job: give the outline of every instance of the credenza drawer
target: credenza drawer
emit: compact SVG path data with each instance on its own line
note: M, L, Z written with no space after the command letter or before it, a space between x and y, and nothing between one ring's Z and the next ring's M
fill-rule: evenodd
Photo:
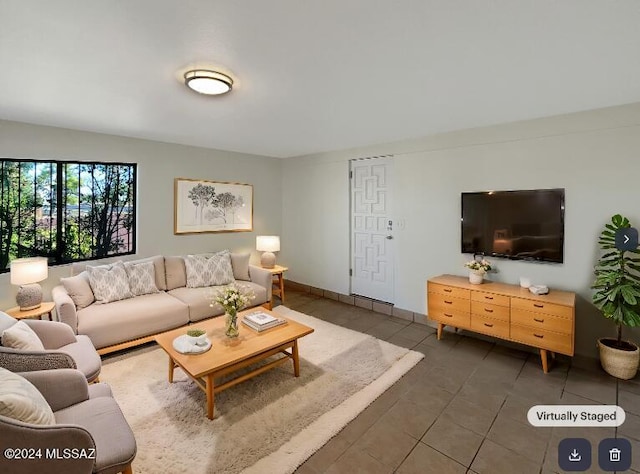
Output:
M428 307L437 310L452 312L452 311L457 312L461 311L469 313L470 309L470 303L469 299L464 299L441 295L434 293L429 293Z
M538 312L568 318L572 318L573 312L571 307L555 304L537 300L531 300L513 297L515 298L511 298L511 305L512 311L515 309L519 309L527 311Z
M471 329L475 331L505 339L505 338L509 338L509 322L507 321L494 319L476 314L471 314Z
M510 300L509 296L495 294L486 292L478 291L471 291L471 300L473 301L492 304L507 307L507 309L510 305Z
M573 355L572 338L571 334L563 334L550 331L512 324L510 332L511 340L523 343L531 346L569 355Z
M470 313L462 311L449 311L429 308L429 313L428 315L430 319L437 321L449 326L464 328L470 328Z
M470 297L470 290L462 288L451 286L438 284L429 282L428 285L428 292L456 298L469 299Z
M508 306L500 306L483 302L473 301L472 299L471 304L471 310L472 314L491 318L507 322L511 319L509 318L510 310Z
M525 325L534 328L538 328L555 332L567 334L571 334L573 331L573 320L566 318L538 312L527 311L520 309L512 309L511 314L511 323Z

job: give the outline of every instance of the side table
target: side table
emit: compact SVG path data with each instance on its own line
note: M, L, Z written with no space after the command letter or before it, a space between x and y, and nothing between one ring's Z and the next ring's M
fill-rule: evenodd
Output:
M270 271L273 276L276 277L273 282L273 288L272 293L280 298L282 305L285 301L284 284L284 274L288 269L288 267L281 266L276 264L273 269L265 269Z
M4 311L6 313L17 320L36 317L42 319L42 315L48 315L48 319L52 322L52 312L55 306L55 302L42 302L41 306L37 308L31 310L21 311L18 305L17 306Z

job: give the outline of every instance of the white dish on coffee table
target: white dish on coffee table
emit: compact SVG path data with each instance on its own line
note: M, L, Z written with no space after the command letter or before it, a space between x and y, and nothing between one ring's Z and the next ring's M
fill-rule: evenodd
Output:
M202 345L197 344L193 344L190 340L189 336L185 335L178 336L173 342L173 348L177 351L184 354L198 354L203 353L209 350L212 346L211 341L208 339L205 340L206 344Z

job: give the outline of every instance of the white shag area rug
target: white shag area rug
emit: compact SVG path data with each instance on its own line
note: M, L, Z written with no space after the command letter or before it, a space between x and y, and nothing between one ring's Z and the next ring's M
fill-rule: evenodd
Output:
M210 421L205 415L205 395L180 369L176 369L173 385L167 381L168 355L156 345L122 355L106 358L99 378L110 385L135 435L138 449L133 468L136 474L159 473L291 473L301 464L423 358L423 354L396 346L368 335L340 327L279 305L275 310L279 314L314 328L315 332L300 339L301 376L294 378L292 363L287 363L215 395L215 419Z

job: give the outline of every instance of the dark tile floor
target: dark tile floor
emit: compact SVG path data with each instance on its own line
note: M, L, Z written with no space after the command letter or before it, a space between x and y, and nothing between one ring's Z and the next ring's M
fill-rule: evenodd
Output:
M521 346L510 346L448 331L440 342L430 327L395 318L307 293L287 291L286 307L362 332L423 353L426 357L296 470L297 474L378 473L478 473L559 473L557 447L562 438L577 437L590 439L595 453L600 439L617 436L629 439L634 453L631 472L640 472L640 377L630 381L619 381L603 372L595 359L559 358L548 374L542 372L538 355ZM626 422L618 429L611 428L534 428L527 422L526 413L531 406L539 404L616 404L616 399L626 412ZM595 455L590 472L600 472Z

